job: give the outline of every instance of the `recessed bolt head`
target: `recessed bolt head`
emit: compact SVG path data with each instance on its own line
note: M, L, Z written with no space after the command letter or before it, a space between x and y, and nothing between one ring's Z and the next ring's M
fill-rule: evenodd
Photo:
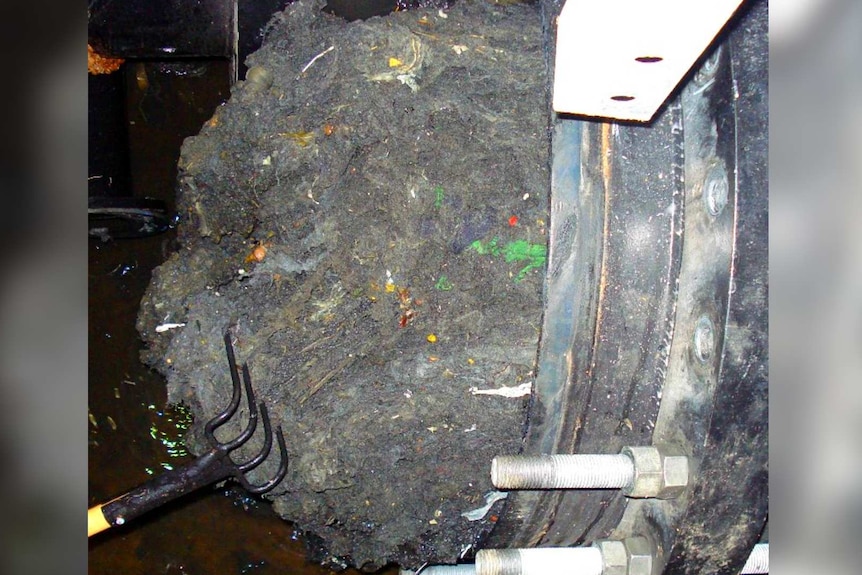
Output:
M653 551L652 546L646 538L642 537L633 537L623 540L627 555L628 568L627 575L651 575L652 571L653 557Z
M717 217L722 213L727 205L729 196L729 182L727 172L722 164L715 164L708 172L704 181L703 194L703 198L710 216Z
M704 315L697 320L694 335L694 354L701 363L705 364L711 361L714 353L715 341L715 329L712 321L708 316Z

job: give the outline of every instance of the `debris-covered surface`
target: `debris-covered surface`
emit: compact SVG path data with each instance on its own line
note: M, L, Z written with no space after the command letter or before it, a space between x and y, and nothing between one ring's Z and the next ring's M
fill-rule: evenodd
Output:
M503 504L490 492L490 458L519 449L535 364L541 319L548 211L548 109L540 16L536 6L461 1L449 10L415 10L349 23L321 12L322 3L300 0L274 19L262 49L250 57L248 79L235 87L230 101L183 147L178 188L180 250L155 272L139 314L138 329L149 346L143 359L167 375L170 401L187 403L201 423L225 407L230 391L222 334L231 325L238 360L248 362L255 389L284 431L291 457L288 478L270 495L279 514L314 535L316 560L374 568L394 561L406 567L454 561L491 528ZM277 458L251 476L261 481L273 473ZM199 428L195 427L188 442L194 451Z

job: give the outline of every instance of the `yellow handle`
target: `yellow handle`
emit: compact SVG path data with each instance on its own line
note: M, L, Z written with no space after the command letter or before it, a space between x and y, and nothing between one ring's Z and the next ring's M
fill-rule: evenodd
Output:
M88 537L105 530L111 527L111 526L105 518L102 509L102 505L98 505L88 510Z

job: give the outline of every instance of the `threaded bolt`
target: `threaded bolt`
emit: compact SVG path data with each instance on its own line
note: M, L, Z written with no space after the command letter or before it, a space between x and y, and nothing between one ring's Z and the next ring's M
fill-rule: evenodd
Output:
M625 495L636 498L673 498L683 493L689 484L689 465L687 457L667 447L659 448L655 446L628 446L623 448L620 454L566 454L531 456L498 456L493 459L491 467L491 481L499 489L622 489Z
M624 454L613 455L581 454L559 455L521 456L497 456L492 460L491 471L492 483L499 489L573 489L582 488L605 489L621 489L630 485L634 479L635 472L633 460Z
M614 540L598 540L591 547L512 549L485 549L477 552L475 564L445 565L430 566L421 570L421 575L543 575L556 572L577 575L644 575L652 572L653 553L648 541L642 537L633 537L622 541ZM769 543L756 544L739 575L767 574L769 570ZM400 570L400 575L414 575L413 571Z
M421 569L420 575L476 575L476 569L474 564L460 564L456 565L434 565L425 567ZM401 569L399 575L415 575L416 572Z
M575 547L569 548L493 549L484 549L476 552L475 575L546 575L550 573L569 573L579 575L602 575L603 568L601 551L595 547Z
M743 575L756 574L764 574L769 573L769 543L762 543L755 545L740 573Z

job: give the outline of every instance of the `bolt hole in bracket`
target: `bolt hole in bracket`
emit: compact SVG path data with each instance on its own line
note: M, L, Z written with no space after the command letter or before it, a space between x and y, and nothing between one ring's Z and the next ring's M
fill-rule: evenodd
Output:
M634 3L627 0L567 0L556 18L556 59L553 98L553 107L556 112L640 122L651 121L685 75L741 4L743 0L713 0L707 3L693 3L686 0L646 0Z
M631 498L614 489L515 491L485 548L573 547L600 541L645 536L655 553L651 573L740 573L767 521L767 394L768 386L767 305L767 218L766 1L746 3L719 42L688 75L681 90L648 125L602 123L557 116L553 125L552 209L545 313L537 376L523 455L620 453L625 446L676 445L688 456L690 484L673 499Z

